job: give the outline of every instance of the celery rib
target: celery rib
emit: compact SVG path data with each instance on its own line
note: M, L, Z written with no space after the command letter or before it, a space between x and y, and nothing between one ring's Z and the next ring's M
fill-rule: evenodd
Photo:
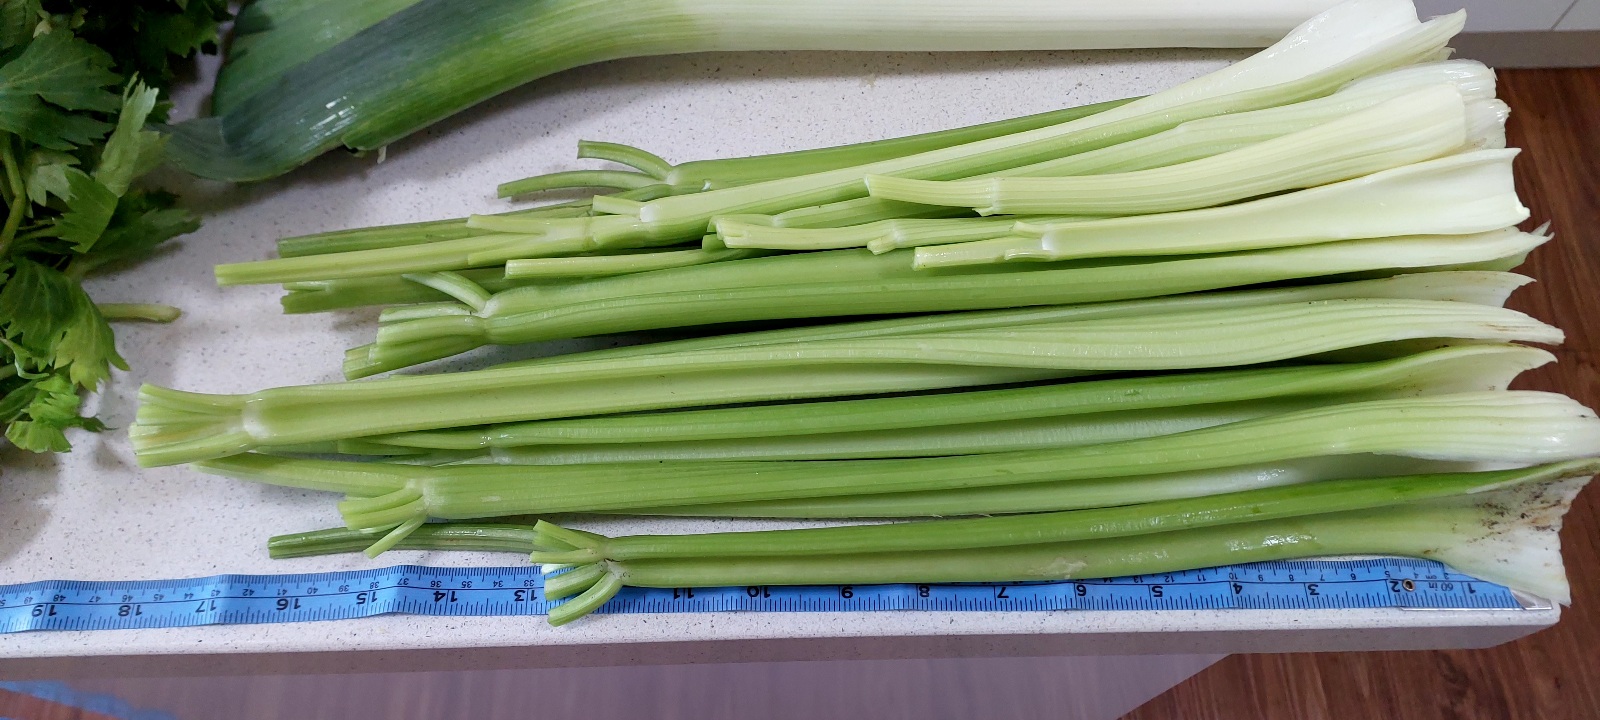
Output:
M1242 251L1411 234L1442 235L1490 232L1522 222L1529 214L1516 195L1511 167L1517 150L1480 150L1407 166L1348 181L1228 206L1162 214L1054 224L1017 223L1015 236L993 240L917 248L915 265L923 269L949 268L1014 260L1053 261L1104 257L1155 256Z
M1439 84L1314 127L1202 159L1156 169L1078 177L1001 177L982 180L933 181L873 175L864 178L872 197L925 204L971 207L985 214L1142 215L1209 207L1269 194L1324 185L1432 159L1463 149L1468 142L1466 103L1453 86Z
M507 261L503 276L510 281L550 278L577 278L625 275L714 263L766 257L772 253L756 249L706 250L693 249L671 251L585 257L547 258Z
M642 173L623 171L591 170L580 170L551 173L500 184L497 189L498 197L509 198L561 189L602 188L621 190L635 190L657 184L658 179Z
M1518 375L1554 360L1546 351L1521 346L1471 345L1452 347L1382 362L1244 370L1062 383L1010 389L978 390L946 394L772 405L535 422L370 438L375 442L396 448L467 450L544 445L611 443L628 444L825 435L983 423L1240 402L1251 400L1386 391L1419 393L1503 389Z
M1558 532L1564 515L1594 469L1584 467L1499 490L1355 510L1098 539L971 549L766 557L727 556L603 562L604 578L595 587L551 611L551 624L570 622L596 609L617 592L613 586L656 587L705 587L758 585L1053 581L1154 574L1239 563L1314 557L1360 555L1403 556L1436 559L1479 578L1568 603L1570 592L1560 557ZM1519 562L1510 563L1488 548L1512 550Z
M1381 277L1377 279L1263 290L1239 290L1126 301L949 313L713 336L591 351L576 357L580 359L636 357L674 352L830 340L919 334L957 330L991 329L1066 320L1122 317L1188 310L1355 298L1387 298L1467 302L1489 306L1503 306L1511 293L1532 279L1506 272L1453 270ZM534 365L563 362L572 356L555 356L511 363L501 367Z
M592 552L592 561L622 561L700 557L773 557L890 552L934 552L1122 537L1373 508L1451 496L1489 492L1524 483L1548 482L1600 474L1600 461L1584 459L1515 470L1323 481L1312 485L1261 489L1128 506L1000 517L789 530L677 535L650 535L580 539L578 549ZM534 551L531 560L539 564L546 553Z
M205 471L258 482L331 486L357 475L420 493L426 516L455 519L567 512L611 512L673 506L838 497L1127 478L1326 456L1371 453L1431 459L1528 463L1561 462L1600 453L1600 420L1588 409L1560 395L1530 392L1490 392L1356 403L1301 411L1153 438L1048 450L918 459L756 463L724 462L517 467L485 466L417 467L244 456L207 461L196 466ZM355 530L368 514L346 517ZM376 525L393 521L388 514L368 518Z
M364 373L398 369L445 356L422 353L418 342L449 340L452 349L719 323L792 318L957 311L1037 305L1101 302L1204 291L1237 286L1383 268L1413 268L1497 258L1522 253L1546 239L1511 231L1464 237L1422 237L1321 244L1235 254L1109 264L1043 265L1006 273L1001 266L976 266L987 273L919 274L905 269L898 254L873 255L861 249L721 263L623 278L548 294L532 288L497 294L484 313L470 317L432 318L384 326L368 351ZM744 286L716 289L718 276L732 278L727 284L764 280L753 269L783 270L791 283L825 272L842 273L840 269L854 267L838 260L859 260L862 276L881 271L881 279ZM649 292L678 283L691 284L705 280L708 287L682 292ZM596 299L561 305L558 300L587 295Z

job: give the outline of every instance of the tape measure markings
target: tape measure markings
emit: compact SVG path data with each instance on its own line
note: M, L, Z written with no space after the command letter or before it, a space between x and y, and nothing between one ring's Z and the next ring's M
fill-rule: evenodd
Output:
M627 588L602 609L602 613L767 612L936 611L1167 610L1403 608L1454 609L1515 609L1523 607L1509 589L1448 570L1437 562L1405 559L1268 562L1116 579L1048 582L649 589ZM85 630L321 621L397 613L437 616L522 616L548 613L540 571L532 566L466 568L398 566L321 574L231 575L179 580L106 581L47 581L0 587L0 633L50 629Z

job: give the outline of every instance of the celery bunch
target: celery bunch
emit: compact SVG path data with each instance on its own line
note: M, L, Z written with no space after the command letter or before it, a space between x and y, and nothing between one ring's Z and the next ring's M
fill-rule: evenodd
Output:
M600 607L623 586L1059 579L1343 553L1423 554L1527 591L1566 597L1551 530L1600 455L1600 417L1560 394L1508 390L1519 374L1548 362L1562 331L1502 306L1529 279L1508 272L1551 236L1525 231L1493 73L1479 63L1443 60L1461 14L1420 22L1407 0L1353 0L1315 18L1257 57L1152 96L902 139L770 156L674 164L639 148L586 141L579 154L631 168L572 171L507 183L508 196L574 186L616 191L581 201L493 215L285 239L277 259L218 267L222 284L284 283L291 313L383 304L375 342L346 353L344 374L361 379L489 346L656 330L711 328L701 336L510 363L485 369L211 395L146 386L132 438L142 465L193 463L200 471L244 480L339 493L346 528L275 539L275 555L456 547L528 552L549 570L547 598L573 598L550 617L564 623ZM798 531L606 538L566 527L435 523L568 514L921 521Z

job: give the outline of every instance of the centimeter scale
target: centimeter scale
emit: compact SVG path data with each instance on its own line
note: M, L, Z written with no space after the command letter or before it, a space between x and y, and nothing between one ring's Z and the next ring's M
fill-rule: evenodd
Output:
M1413 608L1478 610L1526 607L1510 589L1454 572L1434 561L1375 557L1370 559L1270 562L1113 579L1007 584L975 584L624 589L600 613L933 611L990 611ZM110 581L48 581L0 587L0 632L150 628L221 624L301 622L357 618L389 613L443 616L543 615L553 605L544 598L540 571L533 566L466 568L400 566L371 570L297 575L232 575L180 580Z

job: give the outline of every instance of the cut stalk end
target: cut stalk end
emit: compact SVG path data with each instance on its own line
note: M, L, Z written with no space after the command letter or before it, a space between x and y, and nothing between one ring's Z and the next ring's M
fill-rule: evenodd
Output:
M243 426L244 396L199 394L146 385L140 389L140 404L135 423L129 428L129 437L141 467L154 467L178 464L242 453L252 448L255 442Z
M623 590L624 584L617 575L607 572L594 584L572 600L552 608L548 616L548 622L553 626L561 626L585 616L597 610Z

